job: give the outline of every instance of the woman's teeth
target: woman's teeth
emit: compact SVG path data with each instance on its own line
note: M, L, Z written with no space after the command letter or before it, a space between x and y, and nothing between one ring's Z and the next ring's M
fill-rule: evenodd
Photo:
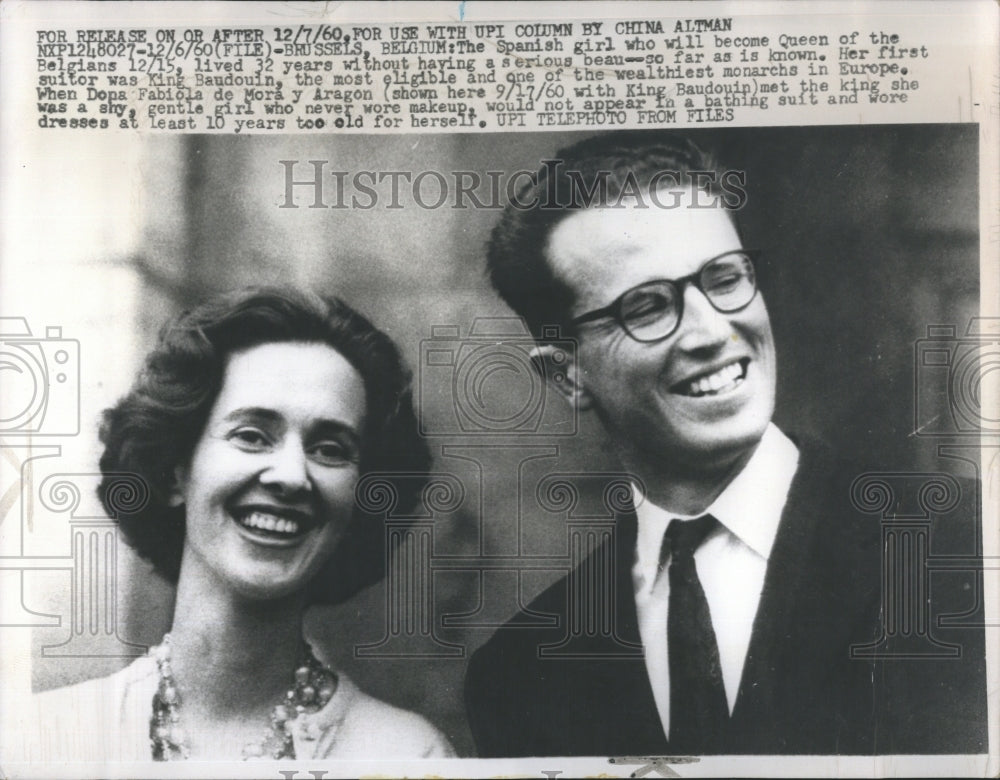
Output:
M297 521L262 512L253 512L239 518L239 523L245 527L268 531L273 533L294 535L298 533L300 527Z
M743 381L744 370L740 362L734 362L709 375L698 378L683 386L682 391L685 395L700 396L719 393L733 388Z

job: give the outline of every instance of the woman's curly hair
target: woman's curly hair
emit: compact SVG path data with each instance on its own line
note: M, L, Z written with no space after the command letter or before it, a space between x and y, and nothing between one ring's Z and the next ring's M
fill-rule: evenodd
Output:
M405 513L419 502L431 463L430 452L420 434L412 403L411 377L391 339L341 300L290 288L249 288L218 295L166 324L129 393L103 414L100 437L105 449L100 460L102 479L97 491L105 509L118 523L127 542L172 583L178 579L185 534L184 507L169 506L177 468L189 461L220 390L228 358L237 351L268 343L313 342L327 344L347 359L363 378L366 395L366 412L362 431L359 479L374 473L384 474L395 493L395 511ZM383 577L387 554L385 524L357 507L328 565L312 584L314 600L337 603ZM147 494L145 500L117 501L123 475L139 479Z

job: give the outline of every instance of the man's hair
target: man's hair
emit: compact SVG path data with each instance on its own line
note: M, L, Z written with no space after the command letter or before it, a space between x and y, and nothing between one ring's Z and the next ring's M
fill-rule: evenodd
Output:
M487 248L487 266L492 284L506 303L525 319L532 334L541 341L543 325L559 325L562 335L572 335L569 312L574 301L572 290L556 276L547 258L549 235L560 222L575 211L591 207L614 207L635 194L646 199L650 189L665 186L695 187L722 197L719 173L714 159L685 137L657 132L624 131L589 138L558 151L553 159L543 161L538 173L520 187L491 233ZM660 202L645 202L653 208L666 207Z
M168 500L174 488L176 467L188 463L222 386L227 361L234 352L269 343L323 343L333 348L357 370L365 385L366 409L361 437L359 480L370 473L385 473L397 496L396 509L405 513L418 502L432 458L419 432L412 404L411 379L392 340L342 301L290 288L250 288L219 295L166 324L129 393L104 413L99 436L105 448L99 464L103 475L97 492L107 513L119 523L126 541L169 581L177 582L185 534L185 507L171 507ZM312 584L312 596L316 601L340 602L383 577L386 556L384 523L356 508L331 560ZM122 477L141 480L147 499L122 506ZM394 479L390 473L407 474L407 479Z

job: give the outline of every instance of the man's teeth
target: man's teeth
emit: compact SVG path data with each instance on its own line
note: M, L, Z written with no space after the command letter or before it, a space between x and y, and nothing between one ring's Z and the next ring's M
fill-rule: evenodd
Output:
M711 374L692 381L683 387L683 392L689 395L698 396L718 393L724 390L728 390L736 386L743 378L743 369L740 363L736 362L730 364Z
M295 534L299 532L299 525L297 521L262 512L253 512L240 518L239 522L246 527L264 530L275 533Z

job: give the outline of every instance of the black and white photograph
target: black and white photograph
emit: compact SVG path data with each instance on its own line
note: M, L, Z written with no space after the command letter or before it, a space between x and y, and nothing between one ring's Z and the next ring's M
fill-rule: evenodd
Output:
M300 3L175 5L189 15L171 22L150 4L72 4L71 21L24 1L4 6L0 283L0 745L10 777L84 777L613 776L993 776L997 771L997 452L1000 447L997 168L997 9L969 2L949 28L900 9L827 19L827 5L757 5L754 19L729 4L612 4L556 9L546 4L348 4L345 10ZM941 72L969 74L950 96Z

